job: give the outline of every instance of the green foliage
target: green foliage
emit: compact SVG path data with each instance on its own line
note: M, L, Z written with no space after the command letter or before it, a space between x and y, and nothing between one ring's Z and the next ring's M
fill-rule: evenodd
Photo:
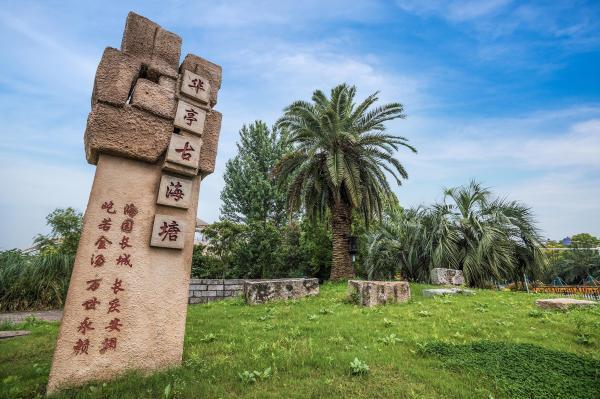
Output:
M275 129L269 129L263 121L256 121L248 126L244 125L240 131L240 141L237 145L238 154L227 162L224 176L225 186L221 194L222 205L221 210L221 219L238 223L247 223L272 221L276 224L282 223L285 218L285 198L282 190L275 185L270 176L272 168L288 149L285 144L283 135Z
M63 306L74 261L74 256L70 254L54 253L49 253L33 256L20 254L15 251L0 252L0 311L14 311L34 309L46 309L59 308Z
M529 207L517 202L492 197L492 192L473 181L469 185L446 189L443 202L427 208L388 211L381 224L369 237L369 254L367 258L369 277L388 278L398 273L413 281L427 281L430 268L445 267L463 270L467 284L479 287L492 286L494 281L505 279L520 281L527 275L530 280L541 278L546 264L546 259L539 235Z
M151 374L131 373L106 383L94 383L60 393L54 398L161 398L170 383L172 398L272 398L276 397L355 398L379 397L384 398L513 398L503 387L506 374L514 367L528 377L527 388L536 399L536 393L556 392L555 398L566 397L559 386L579 385L571 390L578 395L586 389L597 389L597 382L590 382L589 373L597 372L600 359L600 308L545 312L543 317L529 317L528 313L535 308L536 296L523 293L478 290L476 296L456 296L449 302L420 296L425 285L411 284L413 300L403 304L367 309L344 303L347 292L347 284L323 284L319 296L289 302L285 301L258 306L243 306L237 298L188 307L182 366ZM59 324L38 322L30 325L14 325L13 329L29 329L31 334L20 339L0 340L0 398L31 398L44 396ZM452 358L421 352L428 344L441 341L460 346L484 341L506 344L515 359L483 353L482 367L455 367L446 362ZM245 370L263 372L266 367L272 367L272 377L249 385L237 375ZM368 378L350 378L349 364L356 357L371 368ZM540 365L530 368L519 362L523 354L518 347L531 344L529 353ZM572 374L569 367L562 367L565 356L582 360ZM417 313L423 310L430 312L430 317L419 317ZM484 307L489 311L473 314L476 307ZM537 353L553 353L551 357L535 357ZM264 322L258 319L265 314L273 316ZM322 308L331 309L333 313L321 315ZM307 315L320 315L317 320L310 321ZM589 376L580 378L582 369L586 369ZM386 328L384 319L394 322ZM480 353L474 352L470 355L474 359ZM463 351L469 355L470 346Z
M251 384L255 383L260 380L265 380L271 377L271 366L261 372L256 370L252 371L245 371L238 374L241 381L245 384Z
M59 253L69 255L75 255L80 238L83 221L83 217L81 213L70 207L63 209L57 208L46 217L47 224L51 227L51 233L48 235L38 235L34 240L34 244L38 245L42 254Z
M572 243L567 247L571 250L555 251L545 251L549 260L549 267L544 276L545 282L550 282L556 277L560 277L568 284L578 285L583 283L591 277L600 281L600 254L597 249L600 245L600 240L594 236L587 233L575 234L571 239ZM545 246L554 248L561 247L552 242L548 242Z
M365 375L369 373L370 369L368 365L363 361L359 360L356 356L353 361L350 364L351 374L354 375Z
M467 344L456 344L434 341L425 345L422 350L422 354L440 357L445 365L459 373L471 370L482 375L483 379L492 382L498 391L495 395L513 398L580 398L585 399L597 396L600 391L600 361L568 353L543 348L538 345L528 344L484 341Z

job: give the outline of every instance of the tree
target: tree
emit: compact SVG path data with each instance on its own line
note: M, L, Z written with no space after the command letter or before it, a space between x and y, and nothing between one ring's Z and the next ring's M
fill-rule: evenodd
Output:
M511 278L516 281L523 280L527 274L532 279L539 278L546 264L546 260L541 242L541 238L533 220L530 208L515 201L493 198L490 191L474 181L467 186L456 187L445 190L443 203L435 205L429 218L431 225L429 226L431 241L428 245L430 249L431 267L449 267L462 269L468 284L473 286L484 287L494 280Z
M332 88L329 99L320 89L313 93L312 102L297 101L286 107L276 126L289 132L288 141L293 147L291 152L283 157L275 166L274 172L280 183L288 186L286 194L289 211L299 210L302 205L310 219L323 219L329 210L331 218L333 248L332 255L331 279L336 280L354 277L354 272L348 251L348 243L353 209L368 224L373 217L380 217L383 206L393 194L384 172L388 172L400 185L402 178L407 178L406 170L393 154L402 146L416 152L404 137L386 134L384 122L404 117L403 106L398 102L370 108L378 101L378 93L373 93L358 105L354 101L356 87L342 84Z
M34 244L38 245L41 253L60 253L68 255L73 255L76 253L82 229L83 218L81 213L70 207L64 209L58 208L46 216L47 223L51 228L51 232L48 236L39 234L34 240Z
M271 220L278 224L284 220L285 212L285 198L283 193L271 179L270 174L276 162L283 156L287 149L282 136L276 129L269 129L263 121L256 121L248 126L244 125L240 131L240 141L237 145L238 154L227 162L224 176L225 186L221 194L222 205L221 210L221 219L241 223L248 223Z

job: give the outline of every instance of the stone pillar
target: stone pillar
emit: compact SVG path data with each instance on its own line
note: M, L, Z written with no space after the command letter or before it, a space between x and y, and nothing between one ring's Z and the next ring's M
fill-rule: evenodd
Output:
M180 364L182 357L189 282L200 183L203 177L213 172L222 115L214 110L221 81L221 67L196 56L188 54L179 66L181 38L143 17L129 13L120 50L109 48L105 50L97 70L92 96L92 110L89 115L84 139L87 161L97 166L93 184L84 218L83 229L74 265L48 385L48 394L64 387L83 384L91 380L108 379L130 370L151 371Z

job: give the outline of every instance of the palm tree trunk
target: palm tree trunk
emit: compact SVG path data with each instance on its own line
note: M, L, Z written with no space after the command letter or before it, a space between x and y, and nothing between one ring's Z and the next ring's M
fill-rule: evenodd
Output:
M351 216L350 210L347 204L342 202L333 206L332 211L332 237L333 241L332 262L330 280L346 280L354 277L355 275L349 252L349 248L348 237L350 236Z

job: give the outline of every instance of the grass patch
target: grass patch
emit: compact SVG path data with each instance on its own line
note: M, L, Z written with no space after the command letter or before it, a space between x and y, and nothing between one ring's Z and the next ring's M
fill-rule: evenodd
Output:
M147 376L132 373L107 383L97 383L64 392L57 397L67 398L392 398L507 398L522 395L513 385L520 385L507 369L513 369L527 378L525 397L538 397L549 392L555 398L574 397L588 387L597 391L599 386L590 382L590 372L597 370L600 359L600 307L566 312L543 311L529 315L536 309L534 303L540 296L509 292L479 291L473 296L426 298L419 295L425 285L411 285L413 298L409 303L368 309L347 303L345 284L325 284L318 297L248 307L239 299L189 306L182 367ZM31 335L22 338L0 341L0 397L23 398L40 397L44 394L58 327L57 323L30 323ZM562 387L574 387L567 395ZM550 374L555 381L547 382ZM480 353L474 350L482 344Z

